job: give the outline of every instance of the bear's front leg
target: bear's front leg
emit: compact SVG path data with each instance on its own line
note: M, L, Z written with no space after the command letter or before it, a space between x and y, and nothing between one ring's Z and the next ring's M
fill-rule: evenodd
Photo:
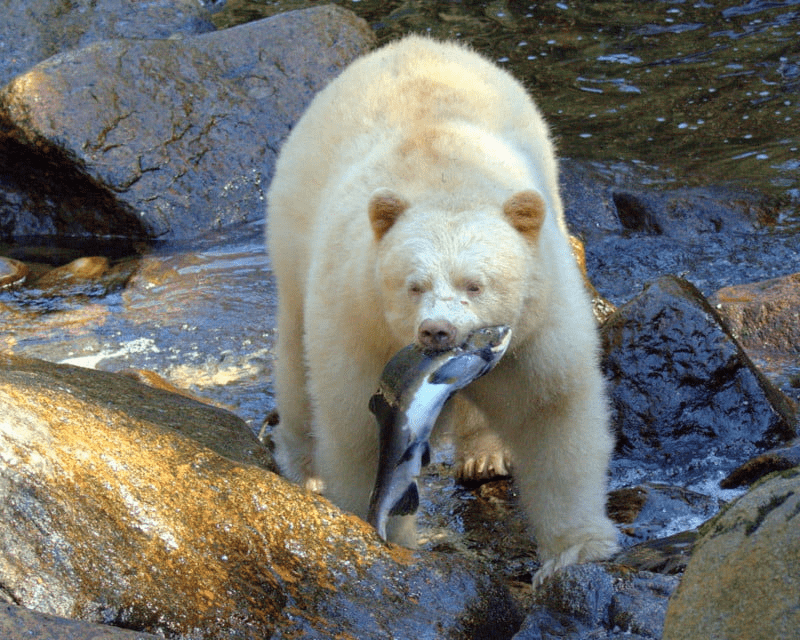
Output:
M520 493L520 503L526 512L536 541L541 565L534 577L534 587L556 571L570 564L607 559L618 550L616 530L606 514L607 469L613 445L599 372L587 371L584 378L566 393L546 394L538 392L546 386L546 382L521 389L518 384L520 377L508 374L508 369L484 385L475 384L477 399L515 456L514 477Z
M514 474L520 487L520 495L535 535L541 565L533 580L534 587L558 570L571 564L607 559L618 550L617 531L606 514L607 486L607 468L614 443L607 426L605 404L601 392L562 398L560 402L530 414L527 428L517 429L513 437L517 440L513 450L520 452Z
M311 427L312 419L306 381L306 372L303 359L302 322L302 311L289 300L280 307L278 315L278 337L276 346L277 364L275 375L275 383L279 418L279 422L272 435L272 439L275 446L275 459L282 474L292 481L319 493L319 479L314 475L313 452Z

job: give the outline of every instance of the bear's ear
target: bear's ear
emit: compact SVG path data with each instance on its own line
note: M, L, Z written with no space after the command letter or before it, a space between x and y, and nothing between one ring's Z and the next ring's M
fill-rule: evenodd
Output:
M369 217L373 231L377 240L380 240L393 225L401 214L407 209L409 205L405 200L389 189L379 189L371 196L368 209Z
M535 240L544 221L545 215L545 203L540 194L534 191L528 190L516 193L503 204L503 212L516 229L529 240Z

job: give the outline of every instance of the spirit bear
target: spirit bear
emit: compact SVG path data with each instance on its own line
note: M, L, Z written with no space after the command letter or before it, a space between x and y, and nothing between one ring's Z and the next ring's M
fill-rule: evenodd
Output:
M364 518L377 472L378 427L367 406L386 363L399 349L413 342L442 350L458 344L475 328L506 323L513 331L508 352L492 372L461 391L439 419L452 418L466 440L458 448L462 476L478 476L504 469L510 451L521 503L532 527L542 563L537 580L568 564L607 558L616 550L616 531L605 513L607 467L612 447L603 382L598 363L598 339L590 302L569 244L558 188L556 160L546 124L521 85L505 72L463 46L410 36L357 60L316 97L283 146L268 196L268 245L279 292L276 389L280 423L274 434L277 462L287 478L318 487L339 506ZM390 540L414 545L416 529L408 516L394 519Z

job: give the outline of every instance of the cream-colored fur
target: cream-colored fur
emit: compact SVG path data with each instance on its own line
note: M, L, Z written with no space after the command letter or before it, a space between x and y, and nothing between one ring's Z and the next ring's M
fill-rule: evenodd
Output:
M608 557L616 548L616 531L605 514L607 467L612 445L598 357L598 341L590 304L568 242L558 189L556 163L546 124L522 88L510 75L462 46L410 36L356 61L316 97L282 149L268 197L269 249L278 285L279 307L276 387L280 420L275 436L279 466L288 477L303 483L320 476L327 495L340 506L364 517L377 468L377 425L367 406L385 364L397 350L416 340L423 320L449 323L459 340L475 327L506 323L514 328L511 348L495 370L463 391L462 407L476 406L461 449L462 466L471 459L507 463L504 447L514 455L514 474L544 563L536 581L566 564ZM414 543L413 518L395 524L394 540ZM486 419L503 443L474 425Z

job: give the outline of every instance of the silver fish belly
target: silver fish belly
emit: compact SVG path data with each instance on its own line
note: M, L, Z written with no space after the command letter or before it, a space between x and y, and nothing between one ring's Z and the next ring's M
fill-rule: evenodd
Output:
M368 510L368 522L374 526L382 538L386 540L386 526L389 516L410 515L416 512L419 502L417 479L423 466L429 462L429 438L438 416L448 399L459 390L490 371L504 355L511 339L511 330L507 325L479 329L471 333L463 344L446 351L427 350L415 345L409 345L398 352L385 367L377 390L370 400L369 407L375 416L379 427L380 448L379 467Z

